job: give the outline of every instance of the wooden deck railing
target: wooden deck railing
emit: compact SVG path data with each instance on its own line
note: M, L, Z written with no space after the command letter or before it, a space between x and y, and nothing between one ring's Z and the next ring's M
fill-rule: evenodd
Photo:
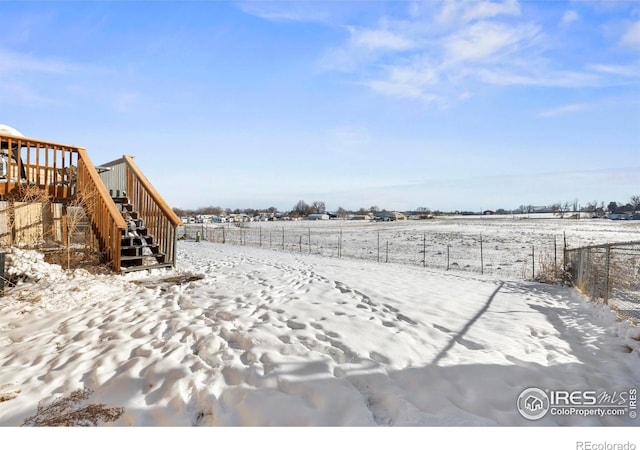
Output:
M48 142L30 138L0 134L0 196L5 196L17 188L29 186L35 186L46 190L52 199L56 201L66 201L74 197L77 185L76 169L78 164L78 147Z
M85 149L78 147L11 135L0 134L0 200L22 188L37 187L47 192L52 201L68 203L80 198L90 218L94 232L106 259L112 263L114 270L120 270L121 232L126 229L126 223L109 195Z
M135 163L132 156L124 156L123 158L126 168L126 176L127 196L130 202L134 204L140 216L144 221L149 233L154 236L155 242L159 245L160 251L165 254L165 260L175 266L176 231L176 227L182 225L181 221L169 206L162 198Z
M78 181L78 193L90 218L106 260L110 261L114 270L119 271L121 266L121 244L122 234L126 228L126 223L98 174L85 149L79 148Z

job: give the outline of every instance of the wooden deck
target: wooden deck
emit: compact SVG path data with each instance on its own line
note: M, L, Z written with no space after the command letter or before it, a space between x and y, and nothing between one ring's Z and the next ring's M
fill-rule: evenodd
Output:
M73 203L84 207L90 219L93 230L98 240L104 259L110 262L114 270L121 271L122 244L121 240L127 226L121 211L119 210L85 149L80 147L50 142L31 138L0 134L0 199L4 200L33 188L37 188L47 193L51 201L68 204ZM125 156L122 160L126 168L126 180L121 181L126 184L131 201L136 205L150 230L171 264L175 264L175 228L181 224L180 220L152 186L130 156Z

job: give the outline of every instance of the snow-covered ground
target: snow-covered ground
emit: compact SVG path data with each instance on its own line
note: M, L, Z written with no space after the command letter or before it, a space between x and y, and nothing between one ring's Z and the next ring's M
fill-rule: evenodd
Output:
M125 408L118 420L103 426L162 426L225 425L278 426L301 425L327 426L540 425L634 426L639 422L627 416L547 416L535 422L521 417L516 408L517 397L526 388L625 392L640 385L640 330L617 320L609 309L590 303L573 289L471 274L446 272L403 265L375 263L201 242L179 242L178 270L123 275L92 275L80 269L72 273L42 262L37 253L14 250L11 271L25 279L0 300L0 397L0 426L18 426L35 413L39 401L45 404L83 387L92 390L91 402Z
M186 227L186 235L195 239L197 234L208 241L323 255L333 257L399 263L434 268L490 274L500 277L531 279L539 269L539 261L554 261L561 265L565 240L569 248L589 245L640 240L640 221L617 221L602 219L562 219L551 214L443 217L431 220L413 220L393 222L374 222L351 220L258 222L242 223L240 228L234 224L191 224Z

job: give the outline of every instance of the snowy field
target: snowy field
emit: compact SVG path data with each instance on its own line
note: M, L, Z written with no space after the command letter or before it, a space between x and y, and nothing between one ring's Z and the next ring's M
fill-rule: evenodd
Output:
M207 241L237 245L244 245L343 258L396 263L494 275L503 278L532 279L540 269L540 261L561 263L565 238L568 248L606 243L636 241L640 240L640 221L615 221L604 219L561 219L551 214L533 214L529 215L481 216L463 216L414 221L380 222L331 220L327 221L290 221L242 223L240 228L234 224L192 224L179 231L179 235L185 234L194 240L198 234Z
M592 304L571 288L463 272L450 272L400 264L386 264L203 242L180 241L177 270L94 276L80 269L70 273L43 262L37 253L15 250L10 271L24 280L0 301L0 426L17 427L35 414L39 401L44 406L83 387L92 391L88 402L124 409L116 421L100 424L105 427L184 426L557 426L637 426L628 409L623 416L548 415L534 422L521 416L516 407L518 396L527 388L626 392L640 386L640 329L618 320L608 308Z

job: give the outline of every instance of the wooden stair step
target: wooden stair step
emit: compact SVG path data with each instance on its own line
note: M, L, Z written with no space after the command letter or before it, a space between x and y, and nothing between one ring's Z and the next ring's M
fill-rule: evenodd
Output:
M154 242L155 240L154 236L150 235L144 220L140 216L134 205L130 203L128 197L117 197L113 198L127 224L130 220L134 222L135 228L123 230L121 238L121 255L120 257L122 273L134 271L173 267L173 264L166 262L166 254L160 252L160 245ZM144 254L144 249L149 249L152 254ZM129 234L135 232L135 235L130 236Z
M120 250L124 250L136 248L159 248L159 244L155 243L147 244L149 243L143 243L145 244L135 245L122 245Z
M133 261L142 260L146 257L145 256L139 255L121 255L120 260L123 261Z
M143 270L150 270L164 268L171 268L174 266L170 263L157 263L159 264L147 265L142 265L126 267L122 267L121 269L121 273L125 273Z
M145 235L129 236L122 236L121 239L121 245L134 245L133 242L134 240L138 240L142 243L140 245L146 244L145 243L150 245L154 243L154 237L153 235L143 234ZM125 243L125 241L131 242L129 244Z

